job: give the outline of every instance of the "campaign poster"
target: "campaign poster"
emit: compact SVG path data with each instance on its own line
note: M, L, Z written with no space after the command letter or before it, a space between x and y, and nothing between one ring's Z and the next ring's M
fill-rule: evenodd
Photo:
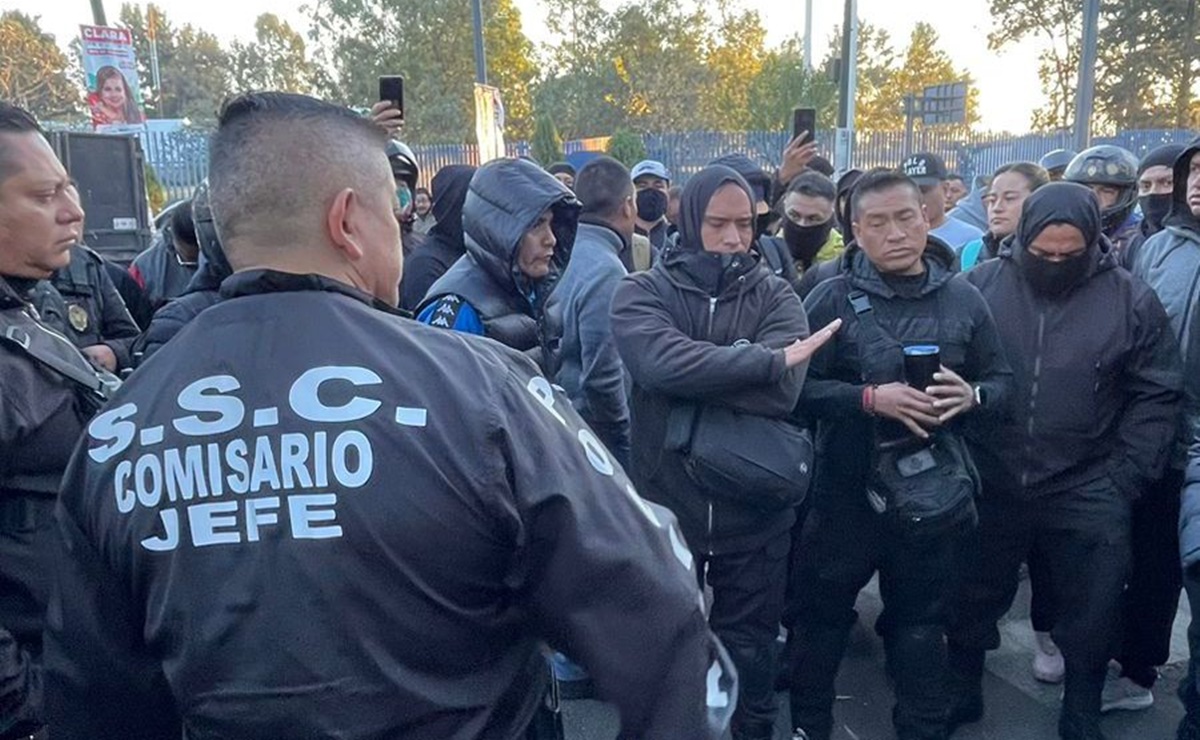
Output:
M492 160L506 156L506 147L504 137L505 113L499 89L487 85L475 84L476 135L479 146L479 163L482 164Z
M125 127L143 124L144 118L132 36L129 29L81 25L82 61L87 87L87 101L95 131L113 131Z

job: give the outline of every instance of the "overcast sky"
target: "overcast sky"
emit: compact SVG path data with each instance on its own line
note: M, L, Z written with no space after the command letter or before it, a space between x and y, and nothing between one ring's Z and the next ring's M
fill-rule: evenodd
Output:
M1036 76L1038 47L1029 42L1000 54L987 51L986 36L991 26L986 0L859 0L859 17L888 30L898 50L902 49L914 24L924 19L938 29L943 47L959 67L965 67L974 78L980 90L981 129L1022 132L1028 129L1031 112L1041 104L1040 85ZM175 24L192 23L216 34L223 42L252 36L254 19L263 12L274 12L300 28L307 28L304 14L299 12L304 0L157 0ZM78 24L91 22L90 0L0 0L0 9L16 8L42 17L43 27L54 34L63 48L78 32ZM803 0L742 0L743 6L760 10L769 31L769 44L803 31ZM840 24L842 3L835 0L815 0L814 7L815 62L822 58L834 26ZM522 12L526 34L536 43L547 42L542 5L538 0L514 0ZM121 3L116 0L104 0L110 21L115 21ZM468 58L462 64L474 64Z

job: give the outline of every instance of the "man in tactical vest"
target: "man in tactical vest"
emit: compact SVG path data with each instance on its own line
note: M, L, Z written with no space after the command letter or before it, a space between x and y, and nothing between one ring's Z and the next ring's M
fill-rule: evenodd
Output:
M34 118L20 108L0 102L0 591L5 597L0 602L0 740L44 738L42 699L42 626L49 588L48 559L53 507L64 470L86 422L106 392L89 363L67 338L41 320L30 294L42 295L42 304L69 316L69 307L47 279L70 264L71 251L81 236L83 218L70 178L48 144Z

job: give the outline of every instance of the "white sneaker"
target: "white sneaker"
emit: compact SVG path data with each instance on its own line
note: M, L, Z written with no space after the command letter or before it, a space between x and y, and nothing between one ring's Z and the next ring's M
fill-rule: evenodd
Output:
M1057 684L1063 681L1065 673L1065 666L1063 656L1048 632L1035 632L1035 653L1032 665L1032 671L1035 678L1039 681L1046 683Z
M1105 713L1113 711L1134 711L1146 709L1152 707L1154 703L1154 697L1151 690L1141 686L1132 680L1110 671L1106 679L1102 694L1101 705L1101 712Z
M802 729L798 728L793 731L793 733L790 740L809 740L806 732Z

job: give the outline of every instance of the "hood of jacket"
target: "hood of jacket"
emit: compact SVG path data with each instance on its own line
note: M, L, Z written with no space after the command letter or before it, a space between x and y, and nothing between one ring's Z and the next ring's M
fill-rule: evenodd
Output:
M737 254L724 254L709 252L704 249L701 232L705 213L715 193L725 185L732 184L743 190L753 205L755 197L751 188L737 171L722 165L709 165L690 179L681 194L678 242L660 261L671 280L681 288L699 290L710 296L717 296L739 284L745 288L753 276L755 283L768 273L756 270L761 260L756 239L749 252Z
M891 298L897 296L896 292L887 282L856 241L852 241L847 247L841 258L841 270L848 278L853 286L866 292L885 298ZM959 272L957 256L953 249L939 238L929 235L927 239L926 248L922 258L926 267L928 276L921 290L921 295L926 295L940 288Z
M1029 246L1044 229L1052 225L1063 224L1074 226L1082 233L1087 244L1089 267L1082 282L1119 265L1116 250L1109 238L1104 235L1099 205L1087 187L1072 182L1059 182L1046 185L1034 192L1025 202L1016 232L1002 243L1000 257L1022 265L1026 260L1035 259L1029 252Z
M982 200L987 191L986 187L979 185L956 203L954 208L947 215L951 218L955 218L968 224L977 227L986 232L988 228L988 220Z
M429 232L440 237L446 242L458 246L460 253L464 249L463 220L463 208L471 180L478 168L468 165L449 165L438 171L433 178L431 184L433 196L431 211L436 223Z
M534 295L537 286L518 269L517 252L523 236L548 209L552 212L552 228L557 242L549 276L540 282L551 287L565 270L574 241L581 206L572 192L556 179L531 162L517 159L498 159L481 166L471 178L463 207L464 242L466 250L493 281L524 296Z
M1175 161L1173 171L1173 201L1170 213L1164 221L1164 227L1172 227L1200 235L1200 218L1193 214L1187 202L1187 183L1192 158L1200 151L1200 137L1196 137L1184 150Z

